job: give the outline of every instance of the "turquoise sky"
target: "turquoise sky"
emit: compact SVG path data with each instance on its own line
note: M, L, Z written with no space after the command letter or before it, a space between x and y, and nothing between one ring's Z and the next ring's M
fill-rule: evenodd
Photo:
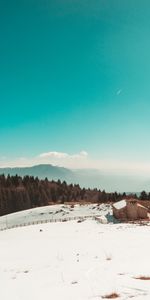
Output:
M150 1L128 0L123 1L117 0L79 0L24 0L20 1L0 0L0 100L1 104L0 115L0 157L12 159L16 157L32 157L44 152L54 151L71 153L78 153L82 150L87 151L92 159L144 162L150 162L150 27Z

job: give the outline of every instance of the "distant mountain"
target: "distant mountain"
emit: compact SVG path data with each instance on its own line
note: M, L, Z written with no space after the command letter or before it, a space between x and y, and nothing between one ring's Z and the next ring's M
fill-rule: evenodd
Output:
M0 174L11 175L16 175L23 176L27 175L37 177L40 179L45 179L46 176L50 180L59 180L64 181L64 180L68 183L75 183L80 184L81 187L90 188L96 188L110 192L115 192L113 191L121 192L140 192L143 190L150 191L150 177L145 178L141 176L129 175L125 175L107 172L102 171L93 169L84 169L72 170L62 167L55 166L48 164L43 164L30 167L26 167L4 168L0 168Z
M66 168L55 166L48 164L40 164L42 165L37 165L30 167L23 167L5 168L0 168L0 174L3 174L7 176L8 174L12 176L16 175L16 174L22 177L23 176L27 175L37 177L39 177L39 179L45 179L46 177L50 180L58 180L58 179L67 181L74 176L74 173L70 170Z

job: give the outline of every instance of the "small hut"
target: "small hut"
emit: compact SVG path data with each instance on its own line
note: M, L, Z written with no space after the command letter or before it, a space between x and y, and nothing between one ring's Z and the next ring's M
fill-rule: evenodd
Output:
M148 218L148 208L147 208L140 204L138 202L136 199L125 199L123 200L122 200L113 204L113 213L114 217L120 220L124 220L123 221L127 220L131 220L146 219Z

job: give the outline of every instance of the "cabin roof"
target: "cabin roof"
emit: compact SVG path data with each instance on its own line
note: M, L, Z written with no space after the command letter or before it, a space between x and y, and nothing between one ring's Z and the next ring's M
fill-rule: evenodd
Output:
M132 201L134 201L138 207L144 208L144 209L148 210L148 208L144 206L139 203L137 203L137 200L133 199L134 200L128 199L124 199L122 200L117 202L113 204L113 206L114 208L119 210L126 207L128 204L129 203Z
M120 201L119 201L113 204L113 207L117 209L121 209L125 207L126 207L127 203L126 204L126 200L122 200Z
M138 203L137 206L141 207L147 210L148 210L148 208Z

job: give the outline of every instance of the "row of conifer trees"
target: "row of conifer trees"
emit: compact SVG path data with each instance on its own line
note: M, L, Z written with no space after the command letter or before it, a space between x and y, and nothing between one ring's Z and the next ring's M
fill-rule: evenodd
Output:
M19 176L9 176L0 175L0 215L2 215L14 212L31 208L36 207L48 205L53 203L76 202L82 202L80 203L89 202L95 202L99 203L108 202L114 202L126 197L125 193L121 194L116 192L114 193L106 193L103 189L103 191L96 189L88 189L82 188L77 184L67 184L65 181L61 182L60 180L56 181L48 181L47 177L45 180L40 180L31 176L26 176L22 178ZM142 191L141 196L142 200L148 200L149 195ZM133 197L137 197L136 195L132 195Z

